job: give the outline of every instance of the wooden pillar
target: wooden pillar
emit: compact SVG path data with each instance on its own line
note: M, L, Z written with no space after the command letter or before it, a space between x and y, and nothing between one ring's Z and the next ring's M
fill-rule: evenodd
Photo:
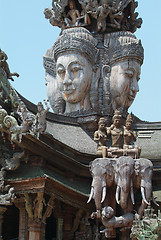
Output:
M73 234L71 230L72 230L73 216L73 208L69 206L66 206L64 214L64 233L63 240L72 240L73 238Z
M41 222L30 221L28 225L29 236L29 240L42 240L43 238L43 234L44 226L42 225L45 225Z
M62 240L63 238L63 218L58 218L57 221L57 240Z
M4 212L8 209L7 208L3 206L0 206L0 240L3 240L2 235L2 230L3 216Z
M16 199L15 203L14 201L15 206L19 209L19 239L24 240L26 240L28 238L27 223L27 212L26 212L24 199Z

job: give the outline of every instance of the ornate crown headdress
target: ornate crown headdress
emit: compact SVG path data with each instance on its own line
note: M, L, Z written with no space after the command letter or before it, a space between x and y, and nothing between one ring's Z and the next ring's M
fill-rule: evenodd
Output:
M114 115L112 119L114 122L115 119L122 120L122 116L120 115L120 111L116 110L115 111Z
M133 123L133 120L131 112L130 114L128 114L126 121L126 123L129 122Z
M141 40L138 40L135 36L135 35L130 32L124 31L126 32L121 31L119 32L117 32L106 34L104 40L104 45L106 49L105 52L106 63L108 64L110 63L111 64L122 59L126 59L126 58L130 59L135 59L140 62L141 65L143 63L144 55L144 51L141 42Z
M65 52L74 51L80 52L86 55L90 62L94 65L96 64L99 55L98 54L99 51L96 46L97 45L97 41L88 30L82 27L78 27L76 28L71 28L63 30L62 34L59 37L51 49L48 50L43 58L44 64L44 68L48 70L48 71L52 71L55 75L56 63L57 56Z
M42 102L38 102L37 107L41 106L42 108L43 106Z
M105 118L100 118L98 124L98 125L103 124L105 124L106 123Z
M53 47L54 49L54 56L56 60L58 56L58 55L64 52L69 51L78 51L86 55L90 62L95 63L96 59L97 59L98 49L96 48L97 42L97 41L87 29L80 27L76 28L73 28L65 29L60 37L58 38Z

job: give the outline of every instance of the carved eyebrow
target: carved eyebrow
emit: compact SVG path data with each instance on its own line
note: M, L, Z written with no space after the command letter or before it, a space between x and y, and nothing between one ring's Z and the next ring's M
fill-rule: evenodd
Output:
M56 68L58 69L59 68L64 68L64 66L63 65L59 63Z
M125 70L125 72L132 71L134 74L135 70L134 68L128 68Z
M71 62L69 65L70 68L72 65L76 65L77 64L82 66L86 66L84 64L76 60L76 61Z

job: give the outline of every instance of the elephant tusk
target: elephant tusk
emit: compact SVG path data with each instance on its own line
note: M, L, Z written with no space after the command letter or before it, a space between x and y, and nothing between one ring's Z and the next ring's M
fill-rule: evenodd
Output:
M133 182L131 180L131 198L133 205L135 204L134 197L133 186Z
M93 197L94 193L94 189L95 188L91 187L91 190L89 198L87 202L88 204L90 202Z
M159 207L160 205L156 202L154 197L152 193L152 199L155 205Z
M103 189L102 194L102 198L101 203L103 203L105 199L106 195L106 186L104 186Z
M117 186L115 198L116 198L116 201L119 205L119 200L120 190L120 186Z
M146 200L144 187L141 187L141 193L143 201L148 205L150 205L150 203Z

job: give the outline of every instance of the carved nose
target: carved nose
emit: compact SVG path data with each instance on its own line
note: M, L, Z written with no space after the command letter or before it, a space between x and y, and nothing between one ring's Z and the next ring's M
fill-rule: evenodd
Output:
M66 72L65 75L63 82L65 86L66 85L67 86L72 84L72 81L68 72Z
M133 78L132 81L131 90L134 92L139 92L139 87L138 82L136 78Z

